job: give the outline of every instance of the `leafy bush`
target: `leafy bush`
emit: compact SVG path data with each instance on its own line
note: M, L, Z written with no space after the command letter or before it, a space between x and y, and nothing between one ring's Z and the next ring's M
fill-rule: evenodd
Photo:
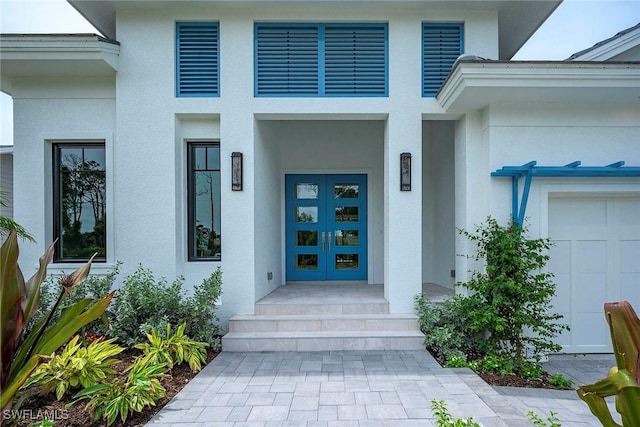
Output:
M566 378L563 374L559 373L556 373L548 378L549 383L560 389L566 389L564 390L572 389L573 387L573 381L570 379Z
M432 413L436 419L435 422L436 427L482 427L479 423L475 422L472 417L465 419L455 419L449 412L444 400L431 400L431 409Z
M486 224L478 227L474 233L463 230L459 231L478 246L475 260L485 260L486 266L485 271L472 273L471 279L465 283L460 284L471 291L469 296L464 299L464 309L471 321L472 329L477 332L486 334L484 353L510 355L514 360L516 370L522 369L527 362L525 353L527 348L532 349L535 360L539 360L542 354L561 350L560 346L553 342L553 338L569 327L558 322L563 316L550 313L552 299L555 294L555 286L552 273L545 272L544 268L549 258L547 252L553 243L548 239L529 239L525 238L526 230L516 222L512 222L507 226L500 226L495 219L489 217Z
M73 388L80 386L84 388L91 386L103 381L110 375L116 372L110 367L119 361L111 358L125 349L114 344L114 339L108 340L96 340L86 347L79 341L77 334L64 348L59 355L52 354L49 361L41 365L25 384L25 387L34 384L40 385L44 391L49 392L55 391L58 400L62 399L66 392Z
M202 365L206 360L206 351L207 343L195 341L184 334L186 323L184 323L176 329L175 333L171 333L171 325L167 324L165 339L154 328L151 333L147 334L148 342L135 345L135 347L143 351L144 355L142 363L148 366L159 364L165 364L170 370L175 365L179 365L187 361L192 371L197 372L202 369Z
M164 396L166 391L159 381L167 375L163 372L166 368L165 364L147 365L139 357L128 369L128 375L125 381L113 378L109 381L86 388L76 394L74 403L80 400L88 400L85 407L95 420L104 419L109 426L120 416L123 424L131 412L141 412L145 407L154 406L156 401Z
M471 322L462 308L463 297L457 296L448 299L441 305L437 305L425 299L423 295L419 294L415 298L415 307L419 317L420 330L425 334L425 347L443 364L455 357L467 361L467 355L474 353L480 344L480 337L478 333L473 331L471 327Z
M523 378L529 380L539 380L542 376L544 372L540 364L536 362L526 362L518 368L516 372Z
M215 314L216 304L221 292L221 272L219 268L200 284L194 287L194 296L184 299L183 278L177 278L170 286L164 278L156 279L151 271L139 265L134 273L126 277L116 298L112 332L120 341L130 346L143 341L146 334L155 329L159 331L165 330L168 324L180 324L187 321L186 334L194 339L206 342L216 350L220 348L219 328Z

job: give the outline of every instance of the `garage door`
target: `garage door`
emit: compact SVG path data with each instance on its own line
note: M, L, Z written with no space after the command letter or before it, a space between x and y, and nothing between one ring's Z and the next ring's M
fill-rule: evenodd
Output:
M554 302L555 311L565 316L563 320L571 326L571 331L565 333L557 340L563 347L563 351L571 353L593 353L612 352L608 328L603 311L603 302L627 300L640 312L640 196L603 197L575 197L549 198L549 236L556 243L550 253L549 270L555 274L557 293Z

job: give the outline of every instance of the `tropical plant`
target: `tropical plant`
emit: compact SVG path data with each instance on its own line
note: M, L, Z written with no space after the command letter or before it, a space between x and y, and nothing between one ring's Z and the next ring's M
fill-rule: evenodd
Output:
M452 416L449 411L444 400L431 400L431 409L432 413L436 419L435 422L436 427L482 427L479 423L475 422L472 417L465 419L457 419Z
M616 408L622 418L622 427L640 427L640 320L633 308L627 301L604 303L605 316L609 326L616 363L610 370L607 377L593 384L581 386L577 390L579 397L587 403L591 411L599 420L604 427L621 427L613 419L605 400L606 397L615 396Z
M457 284L471 291L469 296L463 299L461 309L470 317L472 330L485 334L481 351L488 354L509 355L513 358L516 371L524 367L527 362L527 351L532 351L533 359L539 360L543 354L561 350L560 346L552 340L569 326L558 322L563 316L549 312L556 287L552 280L553 274L543 270L549 258L548 251L553 243L548 239L529 239L525 237L527 230L513 220L508 226L500 226L495 219L489 217L484 225L478 226L473 233L463 230L459 232L477 245L477 253L473 258L477 261L485 261L485 271L475 271L467 282Z
M91 259L85 265L59 281L61 290L53 309L48 316L37 322L29 332L25 331L25 326L33 315L38 305L40 286L46 276L47 266L53 256L54 248L53 243L40 259L38 270L26 283L18 264L19 251L16 230L11 230L7 238L0 249L0 314L1 326L0 377L0 421L2 421L6 409L10 409L12 403L20 388L46 357L64 344L81 328L102 315L113 297L113 292L99 300L85 299L78 302L64 310L57 322L51 322L51 316L71 289L84 281L90 272Z
M26 240L35 243L35 238L23 227L14 220L13 219L3 215L0 215L0 238L4 238L9 235L10 230L15 229L18 236L24 240ZM7 200L9 196L8 192L0 190L0 207L7 207Z
M40 385L45 392L55 391L57 400L60 400L70 389L80 387L85 388L104 381L110 375L116 372L111 366L120 362L112 357L122 352L124 348L114 344L115 339L105 340L97 340L84 347L77 334L64 348L59 355L52 354L49 360L40 366L25 384L25 388L33 384Z
M113 377L105 383L97 384L84 389L75 395L75 402L82 400L88 400L85 407L95 420L104 419L109 426L120 416L123 424L130 413L140 412L146 407L155 406L155 402L163 397L166 391L159 380L167 376L164 372L166 364L147 365L142 358L138 358L127 370L129 376L124 380Z
M179 365L187 361L192 371L197 372L202 369L202 365L206 360L206 348L208 344L204 342L198 342L190 338L184 334L186 323L182 323L172 334L171 325L167 324L164 337L154 328L151 333L147 335L148 342L135 345L135 347L143 351L142 363L148 366L160 364L165 364L170 370L175 365Z

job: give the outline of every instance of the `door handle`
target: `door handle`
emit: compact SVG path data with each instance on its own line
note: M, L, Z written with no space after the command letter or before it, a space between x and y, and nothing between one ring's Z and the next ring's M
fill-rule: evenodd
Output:
M328 251L331 252L332 240L332 233L330 232L328 232Z
M322 252L325 252L325 232L322 232L321 236L322 246Z

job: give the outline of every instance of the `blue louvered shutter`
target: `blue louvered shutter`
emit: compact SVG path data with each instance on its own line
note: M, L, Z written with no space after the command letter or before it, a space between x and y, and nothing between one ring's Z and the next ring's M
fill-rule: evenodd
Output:
M325 29L324 48L324 55L325 95L336 95L385 96L387 92L387 25L381 25L335 26L326 25Z
M177 80L177 95L183 97L206 97L219 96L219 27L217 23L209 22L186 22L176 24L177 50L176 56Z
M260 24L256 26L255 38L255 96L306 95L318 95L318 25L278 25Z
M463 24L437 24L425 23L423 26L423 96L428 97L434 97L448 76L455 61L463 52Z

